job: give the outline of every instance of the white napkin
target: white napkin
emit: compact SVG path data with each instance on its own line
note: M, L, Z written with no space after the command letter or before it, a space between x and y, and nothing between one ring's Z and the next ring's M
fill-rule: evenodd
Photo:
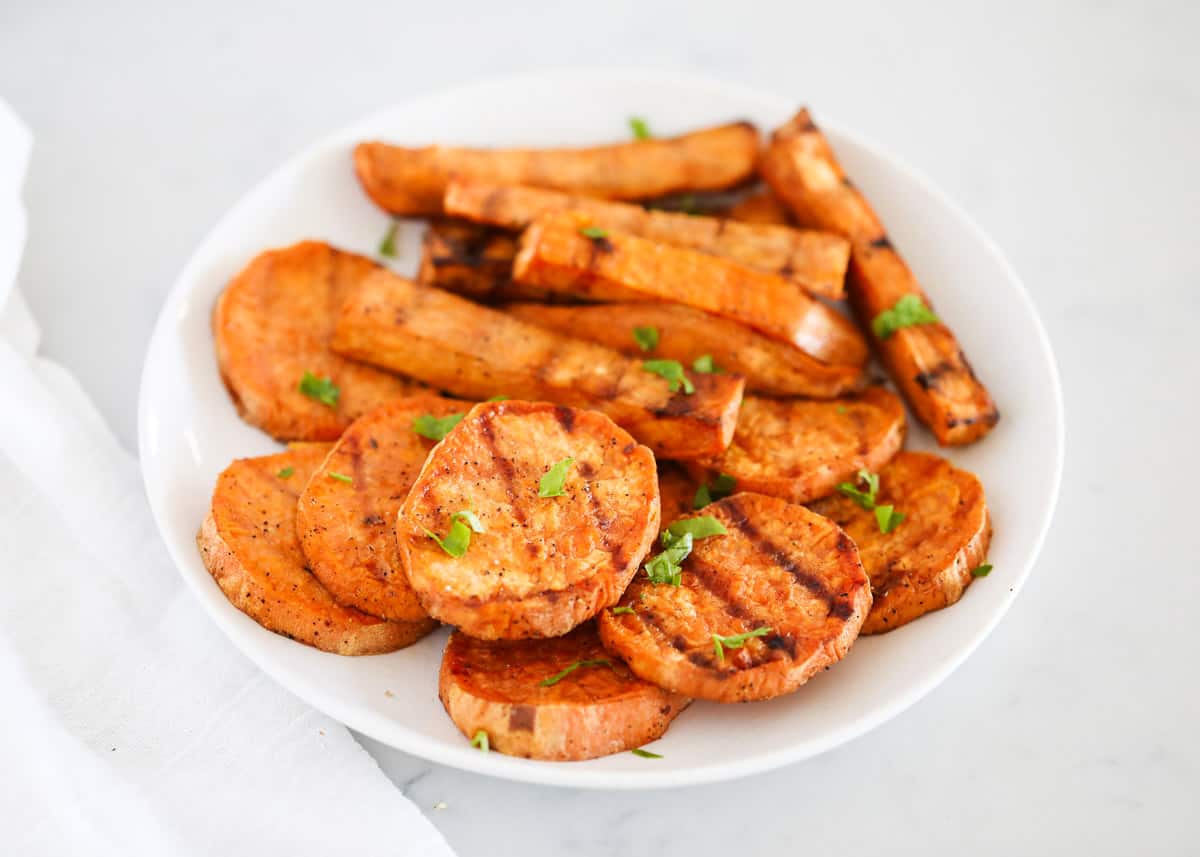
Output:
M38 328L13 284L26 231L19 193L31 145L30 134L0 99L0 373L5 394L0 419L0 699L3 711L0 737L0 809L5 853L24 855L328 855L332 854L451 855L440 834L386 778L344 727L303 705L264 676L238 653L194 603L161 544L145 501L136 463L118 444L71 375L36 355Z

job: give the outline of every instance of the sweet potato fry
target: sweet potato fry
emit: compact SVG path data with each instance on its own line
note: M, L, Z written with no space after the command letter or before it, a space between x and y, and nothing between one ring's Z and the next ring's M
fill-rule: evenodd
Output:
M509 300L562 302L569 299L547 289L515 283L510 276L517 248L517 237L507 232L465 221L438 219L431 222L424 236L417 282L455 292L478 301L490 303Z
M518 318L620 351L629 356L663 357L678 360L689 366L707 354L718 369L745 376L747 391L776 396L801 396L826 399L845 395L860 387L864 376L860 366L837 366L824 363L795 347L767 337L739 323L678 304L648 303L556 306L534 303L513 303L504 309ZM633 336L634 327L652 327L657 334L657 345L645 350Z
M637 199L659 196L679 191L720 189L736 185L752 175L759 149L759 132L748 122L735 122L669 138L657 138L589 148L489 150L438 146L407 148L379 142L363 142L354 151L355 170L366 193L383 209L397 215L425 216L440 213L446 184L453 177L539 186L608 198Z
M686 459L718 454L731 439L745 382L738 376L694 373L689 380L696 390L692 394L612 350L554 333L443 291L424 287L387 271L366 279L343 306L332 343L335 352L376 365L405 368L405 372L465 398L485 399L498 394L594 409L603 412L662 457Z
M820 360L843 365L861 365L869 356L866 343L852 322L782 277L753 270L728 260L691 250L666 245L614 231L595 231L574 214L560 214L537 220L523 233L513 271L515 281L545 287L590 300L607 302L662 301L681 303L741 322L767 335L800 348Z
M793 221L786 206L768 187L763 187L745 196L731 207L726 214L728 218L746 223L791 225Z
M844 298L844 281L849 252L848 242L838 235L795 229L786 226L753 224L676 212L648 210L636 204L616 202L525 186L508 186L483 182L451 181L443 203L448 214L515 231L523 230L541 216L572 211L587 217L595 226L722 257L759 271L776 274L796 283L813 294L834 299Z
M863 327L871 328L874 322L904 299L916 304L917 298L928 308L929 301L911 270L897 252L868 202L845 175L825 137L804 109L775 133L761 163L761 171L776 193L788 204L799 223L840 233L853 242L848 293ZM975 375L952 331L940 321L924 321L873 337L888 370L919 419L931 429L940 445L960 445L978 440L996 424L1000 416L989 393Z

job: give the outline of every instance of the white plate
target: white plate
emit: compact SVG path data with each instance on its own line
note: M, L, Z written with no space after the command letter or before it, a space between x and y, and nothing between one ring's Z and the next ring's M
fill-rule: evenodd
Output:
M983 442L947 455L982 477L995 520L991 576L972 585L960 603L883 637L860 639L846 660L787 698L749 705L695 703L653 747L662 760L647 760L628 753L582 763L546 763L479 753L456 731L437 700L436 678L444 632L399 653L354 659L325 654L265 631L230 605L204 568L194 543L217 475L233 458L274 452L276 444L238 418L218 376L208 321L214 300L229 278L260 250L309 238L320 238L347 249L372 255L389 220L362 194L351 170L351 145L367 137L412 144L441 142L483 146L581 144L627 138L629 115L645 116L662 136L741 117L769 130L790 117L796 102L715 83L659 73L606 71L544 74L498 80L444 92L384 111L308 149L261 182L226 215L188 261L160 316L146 358L139 403L140 452L147 492L159 527L181 572L218 625L265 672L310 704L373 738L430 760L499 777L549 784L605 788L661 787L729 779L810 757L862 734L913 704L961 664L1003 616L1032 567L1049 523L1060 482L1063 444L1062 402L1054 360L1030 298L997 249L961 211L912 170L825 118L837 105L815 105L816 115L853 180L868 196L998 401L1003 419ZM419 226L405 225L400 271L414 271ZM934 449L927 431L913 425L909 446Z

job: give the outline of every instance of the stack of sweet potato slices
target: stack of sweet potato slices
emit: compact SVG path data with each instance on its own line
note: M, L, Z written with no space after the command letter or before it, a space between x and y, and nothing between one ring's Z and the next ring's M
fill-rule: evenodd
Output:
M658 739L692 699L753 702L793 692L847 655L859 634L887 632L958 600L972 581L985 573L991 521L980 480L936 455L903 451L907 426L903 402L870 374L872 347L913 412L943 446L975 442L997 423L997 410L954 337L807 112L802 111L766 141L746 122L583 149L475 149L360 143L352 157L364 193L390 216L429 217L415 280L377 261L313 241L265 251L228 284L212 316L218 369L242 418L291 446L277 454L233 462L220 476L197 545L228 600L263 627L323 650L346 655L382 654L413 644L443 623L454 627L443 656L437 691L451 719L476 748L541 759L576 760L631 750Z

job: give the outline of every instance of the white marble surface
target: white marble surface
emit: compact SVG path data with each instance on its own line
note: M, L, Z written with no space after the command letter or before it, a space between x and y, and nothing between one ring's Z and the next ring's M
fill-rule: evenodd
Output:
M106 3L11 0L0 5L0 91L36 131L37 142L27 194L31 234L21 279L46 332L46 352L76 372L130 448L140 359L160 302L187 254L223 211L275 164L320 135L386 103L467 79L524 69L569 65L641 65L685 69L794 95L885 144L949 191L1001 244L1033 293L1057 350L1067 399L1068 455L1061 506L1040 563L1012 613L962 669L913 709L869 735L811 762L727 785L641 794L596 794L521 786L462 774L368 743L386 771L426 810L462 855L860 853L1198 853L1192 814L1200 793L1195 605L1200 599L1200 561L1190 544L1200 472L1188 442L1199 420L1200 256L1194 250L1200 212L1200 14L1191 3L819 4L557 4L251 3L215 0L185 10L154 2Z

